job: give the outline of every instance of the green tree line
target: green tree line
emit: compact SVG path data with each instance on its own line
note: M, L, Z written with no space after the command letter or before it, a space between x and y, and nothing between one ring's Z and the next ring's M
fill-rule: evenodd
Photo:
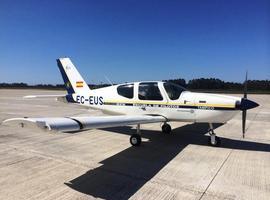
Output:
M215 91L237 91L239 92L243 90L243 83L231 82L222 81L222 80L214 78L204 78L194 79L187 81L184 79L180 78L178 79L173 79L165 80L163 81L172 82L182 86L190 90L202 90L206 91L210 90ZM63 89L65 88L63 84L58 84L54 85L50 84L45 84L29 85L25 83L0 83L0 88L22 88L45 89ZM248 83L248 91L257 92L263 92L270 93L270 80L248 80L247 85ZM103 84L90 84L89 87L94 89L109 86L109 84L105 84L101 83Z
M184 79L177 79L163 80L165 81L172 82L179 85L191 90L222 90L227 91L225 90L234 91L242 91L243 89L243 83L231 82L222 81L222 80L214 78L201 78L197 79L193 79L188 81L188 82ZM249 92L250 91L261 91L270 92L270 80L248 80L247 82Z
M55 89L64 90L65 88L64 84L55 84L57 85L49 84L43 84L29 85L26 83L0 83L0 88L6 88L6 89L10 88L21 89ZM109 86L110 86L109 84L105 84L101 83L102 84L90 84L89 87L93 89Z

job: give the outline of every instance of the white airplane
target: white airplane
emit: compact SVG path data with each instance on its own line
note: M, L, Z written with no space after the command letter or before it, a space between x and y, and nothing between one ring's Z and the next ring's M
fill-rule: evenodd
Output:
M131 135L130 140L131 145L138 146L141 144L141 137L140 124L154 123L159 122L163 123L162 128L162 132L167 133L171 133L171 127L167 122L175 121L201 123L209 123L209 144L213 146L220 146L220 138L215 135L213 127L213 123L225 123L241 111L243 112L242 118L243 138L245 132L246 110L258 107L257 103L247 99L247 76L246 78L244 94L243 98L224 95L191 92L178 85L168 82L153 81L126 83L98 89L90 89L77 70L69 58L61 58L56 60L63 78L67 92L67 95L46 95L26 96L26 98L49 97L57 97L57 100L68 103L73 103L93 109L101 110L102 112L113 116L66 117L44 118L13 118L5 120L3 123L8 124L14 123L23 127L33 124L44 130L68 132L71 131L78 131L97 128L103 128L130 125L137 125L137 130L135 134Z

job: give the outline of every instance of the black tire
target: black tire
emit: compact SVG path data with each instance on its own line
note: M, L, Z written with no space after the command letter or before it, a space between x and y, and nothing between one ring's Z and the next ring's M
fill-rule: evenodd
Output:
M172 130L170 125L166 123L162 125L162 132L167 134L171 133Z
M130 138L130 144L133 146L140 146L141 142L141 136L137 134L133 134Z
M215 147L219 147L221 144L221 139L217 136L215 137L216 141L216 142L214 145L211 141L211 136L209 136L208 139L208 144L211 146Z

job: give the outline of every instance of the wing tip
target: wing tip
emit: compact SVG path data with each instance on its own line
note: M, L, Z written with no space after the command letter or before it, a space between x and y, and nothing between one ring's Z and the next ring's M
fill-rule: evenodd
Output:
M5 120L1 122L1 125L6 125L6 126L10 125L10 126L14 125L21 126L19 127L23 128L27 126L33 127L37 127L43 130L48 131L46 130L51 131L52 129L49 124L48 124L44 121L36 121L35 119L26 117L23 117L19 118L10 118Z

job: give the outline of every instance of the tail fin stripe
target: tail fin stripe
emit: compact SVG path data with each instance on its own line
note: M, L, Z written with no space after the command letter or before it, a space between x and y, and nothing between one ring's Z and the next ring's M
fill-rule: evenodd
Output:
M63 79L65 87L68 93L68 94L72 94L75 93L75 92L70 82L70 81L67 76L59 59L57 59L57 64Z

